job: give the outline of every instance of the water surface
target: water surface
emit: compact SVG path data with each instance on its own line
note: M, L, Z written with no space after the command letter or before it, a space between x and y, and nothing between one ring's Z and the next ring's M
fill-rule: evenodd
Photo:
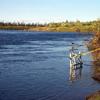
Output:
M83 63L84 61L83 67L81 71L81 76L77 79L70 80L69 69L69 58L67 57L69 54L69 50L71 47L71 42L77 43L78 44L82 46L78 47L80 51L85 52L89 49L84 45L84 40L87 40L91 38L91 35L82 34L76 33L60 33L54 32L56 33L46 32L33 32L13 31L0 31L0 100L84 100L85 96L93 92L99 88L100 88L100 85L95 81L91 78L91 72L92 60L91 55L85 56L83 58Z

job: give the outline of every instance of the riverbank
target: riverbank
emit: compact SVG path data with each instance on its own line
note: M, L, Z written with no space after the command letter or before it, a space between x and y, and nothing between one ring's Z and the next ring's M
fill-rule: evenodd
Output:
M86 97L86 100L100 100L100 91L96 91L98 92L93 93Z
M94 72L93 73L92 78L100 82L100 50L98 50L92 53L94 61L93 64L94 68ZM100 48L100 32L97 32L92 40L90 41L89 48L93 50L93 49L97 49Z
M98 51L92 53L94 61L93 62L93 69L92 78L98 82L100 82L100 50L96 50ZM88 48L89 46L89 50L94 50L100 48L100 32L97 32L94 36L92 40L90 42ZM98 90L98 91L87 96L86 95L86 100L100 100L100 90Z

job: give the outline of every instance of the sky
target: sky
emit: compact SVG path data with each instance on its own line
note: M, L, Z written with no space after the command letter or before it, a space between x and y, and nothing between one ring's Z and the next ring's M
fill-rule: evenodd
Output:
M89 21L94 20L98 18L100 18L100 0L0 0L0 21L11 22L17 22L34 23L32 22L39 23L37 22L41 23L56 22L60 22L68 20L70 21L74 21L78 20L83 21Z

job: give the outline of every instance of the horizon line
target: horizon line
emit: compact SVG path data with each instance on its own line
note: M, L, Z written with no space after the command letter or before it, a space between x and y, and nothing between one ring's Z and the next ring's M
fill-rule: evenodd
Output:
M14 21L6 20L0 20L0 22L9 23L26 23L24 24L33 23L37 23L35 24L39 23L37 24L43 24L56 23L67 22L65 21L72 22L78 22L76 21L84 22L88 22L100 20L100 17L97 18L89 20L83 20L79 19L69 20L68 19L60 21L61 20L57 20L53 21L55 20L51 21L47 20L49 21L40 21L26 20L19 20L21 19L17 20L12 20Z

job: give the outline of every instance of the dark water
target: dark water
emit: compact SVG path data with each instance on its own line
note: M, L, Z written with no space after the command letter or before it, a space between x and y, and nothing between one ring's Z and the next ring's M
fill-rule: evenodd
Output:
M91 78L92 60L90 55L82 57L84 62L83 67L81 71L81 77L76 80L75 79L69 80L70 79L69 70L69 58L66 57L69 55L69 49L71 46L71 42L73 42L81 45L83 45L78 48L83 52L87 51L87 49L85 45L84 44L84 40L91 38L91 35L80 34L76 33L57 33L37 32L31 32L11 31L0 31L0 100L84 100L85 96L99 89L100 89L100 85Z

